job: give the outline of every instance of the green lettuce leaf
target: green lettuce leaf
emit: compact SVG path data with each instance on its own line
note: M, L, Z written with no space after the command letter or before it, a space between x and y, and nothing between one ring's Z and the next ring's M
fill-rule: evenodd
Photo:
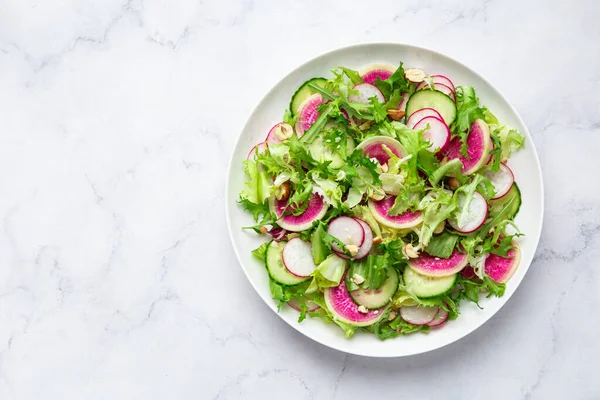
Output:
M432 236L429 242L425 248L426 252L431 255L435 257L446 259L450 258L455 248L459 238L458 236L447 231L445 231L440 234Z

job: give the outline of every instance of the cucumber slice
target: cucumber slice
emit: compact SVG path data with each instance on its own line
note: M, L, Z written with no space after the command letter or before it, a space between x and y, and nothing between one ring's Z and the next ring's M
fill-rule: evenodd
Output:
M490 201L490 214L492 215L496 214L502 210L506 204L511 203L507 212L507 219L514 219L520 208L522 200L521 199L521 193L515 181L507 193L502 197L498 199Z
M271 278L281 284L289 286L295 285L303 282L309 279L311 277L299 277L289 272L286 268L283 262L282 253L286 242L280 242L272 241L269 245L265 257L265 261L268 272Z
M388 304L398 289L399 285L399 278L398 274L394 268L390 267L388 271L388 278L379 289L374 290L370 289L359 289L348 292L356 304L365 306L368 309L377 309Z
M405 267L403 277L404 283L408 289L418 297L424 299L439 297L450 291L454 286L456 280L457 274L450 275L450 276L436 278L423 276L409 266Z
M320 161L320 162L331 161L330 167L336 169L343 167L346 163L345 161L339 153L332 150L330 146L326 145L323 141L323 136L318 136L313 142L308 145L309 152L314 159ZM349 136L347 136L346 144L347 148L347 154L350 155L355 147L354 140Z
M296 91L292 97L289 108L294 117L300 110L300 106L307 98L316 93L316 92L309 87L308 84L311 83L321 87L325 87L326 79L322 78L312 78L301 85Z
M431 108L437 111L443 118L445 123L449 126L455 121L457 112L455 102L447 95L438 91L427 89L423 89L412 94L408 101L406 108L407 119L416 111L426 108Z

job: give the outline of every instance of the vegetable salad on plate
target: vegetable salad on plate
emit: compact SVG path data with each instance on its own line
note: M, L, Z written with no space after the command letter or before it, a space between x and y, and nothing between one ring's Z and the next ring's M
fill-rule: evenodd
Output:
M383 339L441 328L449 321L459 319L461 303L479 303L481 296L501 296L520 262L519 231L514 221L521 204L521 194L510 166L510 155L524 145L524 136L503 124L480 102L472 86L456 86L450 77L414 68L405 69L401 62L398 67L386 64L371 64L358 71L343 67L333 69L331 77L316 77L301 84L293 95L282 119L268 133L265 140L252 148L243 164L248 179L238 201L253 216L256 224L242 228L264 236L265 242L252 253L266 269L272 295L280 308L288 306L299 311L299 323L309 316L339 326L349 338L359 329Z

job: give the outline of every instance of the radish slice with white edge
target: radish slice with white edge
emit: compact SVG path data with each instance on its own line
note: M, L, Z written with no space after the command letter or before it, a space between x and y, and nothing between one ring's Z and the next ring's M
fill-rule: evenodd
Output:
M494 187L496 193L492 199L493 200L498 199L506 195L510 190L514 181L514 176L510 168L504 164L500 164L499 170L495 173L490 170L485 171L483 174L486 178L488 178Z
M319 105L323 103L323 99L321 95L317 93L310 96L301 104L298 112L295 127L296 132L299 138L303 135L305 131L309 129L312 124L316 121L319 115L318 110Z
M455 100L455 95L453 89L443 84L434 82L434 90L441 92L447 95L454 100ZM429 89L429 84L425 82L422 82L417 88L416 90L422 90Z
M438 312L439 308L436 306L431 307L423 306L402 306L400 309L400 313L403 319L408 322L415 325L425 325L432 322Z
M252 148L248 154L247 159L247 160L251 160L254 159L255 154L262 154L266 151L266 147L267 147L265 142L261 142L253 147Z
M365 232L362 225L355 219L351 217L341 216L330 221L327 229L327 233L340 240L346 246L352 245L360 248L364 242L365 236ZM332 243L332 249L337 253L343 253L343 250L339 248L338 243Z
M433 144L426 149L433 153L443 150L448 145L451 135L448 127L443 120L433 117L425 117L416 124L413 129L418 130L426 129L423 133L423 138Z
M408 93L404 93L402 96L402 99L399 104L398 109L398 110L402 111L406 111L406 106L410 96L409 95Z
M265 140L265 143L272 144L277 144L283 142L276 136L275 131L276 133L276 128L280 126L284 122L280 122L271 128Z
M386 101L384 96L380 90L375 86L371 84L367 83L355 85L353 89L358 91L360 93L357 95L352 95L347 98L352 102L356 102L366 104L370 104L369 98L376 97L380 104Z
M283 262L287 270L294 275L300 277L308 277L317 267L314 262L313 258L311 245L303 241L299 238L293 238L285 244L282 254Z
M413 129L415 125L419 122L424 118L429 117L435 117L443 121L443 117L439 113L439 112L432 108L424 108L414 112L408 119L406 125L408 128Z
M395 71L396 69L393 65L380 63L376 63L365 66L358 71L360 76L364 82L369 83L375 83L377 79L384 80L388 79Z
M365 235L363 243L359 249L358 253L355 255L354 259L361 259L367 256L372 248L373 242L373 234L371 229L369 225L364 221L360 219L356 218L354 219L359 222L363 228Z
M443 308L439 308L439 310L433 319L433 320L426 324L432 327L436 327L440 326L446 322L449 316L449 315L448 311L444 310Z
M453 218L448 220L449 224L457 231L463 233L471 233L478 229L486 220L488 213L488 205L484 197L476 191L469 205L464 221L458 221ZM459 210L463 209L465 201L465 195L459 197L458 202Z
M455 90L455 86L453 82L447 77L443 75L433 75L431 76L433 80L434 84L442 84L449 87L450 88L454 91Z

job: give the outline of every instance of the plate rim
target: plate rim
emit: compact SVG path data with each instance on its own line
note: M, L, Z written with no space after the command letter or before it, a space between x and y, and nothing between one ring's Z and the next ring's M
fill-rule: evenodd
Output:
M302 335L322 345L344 353L374 358L396 358L424 354L448 346L465 338L487 323L491 319L502 309L519 288L533 261L529 262L523 275L516 283L515 289L501 298L503 302L499 308L478 325L463 335L426 350L420 351L408 352L401 354L371 354L361 351L351 351L326 342L300 329L298 321L289 321L280 315L272 298L264 296L257 288L243 265L242 259L235 244L233 233L233 227L228 202L232 200L229 196L231 185L231 172L238 164L234 165L234 157L243 133L257 113L260 107L283 80L290 75L303 68L308 64L329 56L333 53L364 47L391 46L397 46L404 47L413 51L423 51L431 53L435 56L450 60L485 82L498 97L506 103L518 121L524 128L524 134L531 142L540 188L540 201L541 205L538 216L539 224L539 230L535 234L535 243L533 247L534 256L537 251L543 230L545 207L545 198L544 181L538 152L528 128L523 119L514 106L501 91L483 76L462 62L450 56L433 49L423 46L400 42L361 42L353 44L334 48L324 51L301 63L287 72L276 81L270 89L266 91L253 108L238 134L229 160L225 188L225 206L226 220L230 241L239 265L248 281L254 290L267 306L283 321Z

